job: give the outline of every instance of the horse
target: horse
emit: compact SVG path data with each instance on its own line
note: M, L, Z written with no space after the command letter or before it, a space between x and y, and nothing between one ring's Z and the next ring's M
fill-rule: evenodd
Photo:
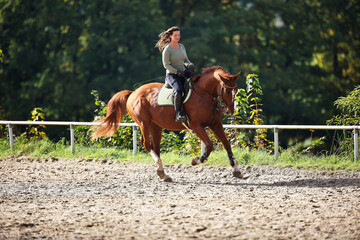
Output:
M141 143L154 160L157 167L157 174L164 182L172 182L172 178L165 173L160 155L160 145L163 129L178 131L188 128L192 130L204 143L207 151L200 157L195 157L192 161L192 165L197 165L206 162L213 149L213 144L206 132L205 128L210 128L221 142L228 154L230 164L233 168L233 176L239 178L243 178L238 163L235 159L229 142L225 135L223 126L221 120L223 112L234 115L234 101L238 88L236 82L240 75L241 71L235 75L232 75L219 66L214 66L203 69L202 74L195 76L192 80L192 85L193 92L189 99L184 105L184 110L188 117L187 125L175 121L175 111L173 106L158 106L157 101L157 97L160 90L164 84L160 83L150 83L142 86L134 91L124 90L116 93L110 100L107 105L107 111L106 116L94 130L92 134L93 139L103 136L110 137L115 134L123 117L127 114L138 124L141 130Z

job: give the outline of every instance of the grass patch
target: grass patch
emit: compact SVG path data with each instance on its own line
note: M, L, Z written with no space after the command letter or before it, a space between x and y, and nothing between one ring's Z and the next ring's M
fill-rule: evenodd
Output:
M27 156L39 159L48 157L65 158L104 159L128 162L155 163L152 158L147 152L140 152L134 156L132 150L122 149L115 147L101 148L93 146L87 146L76 144L76 149L74 155L71 151L69 143L64 140L55 143L46 138L40 140L26 141L16 137L14 145L14 150L11 150L7 139L0 139L0 157L13 156ZM236 147L233 150L235 156L240 165L269 165L281 167L291 167L301 169L314 169L330 171L340 170L351 171L360 171L360 161L354 162L351 156L332 155L328 156L317 156L300 154L292 149L287 149L280 154L278 159L275 159L273 155L267 152L255 150L250 151L246 149ZM167 152L160 154L164 164L184 164L189 165L193 156L189 154L180 154L178 152ZM212 152L208 160L205 164L216 166L230 166L227 154L225 150L221 150Z

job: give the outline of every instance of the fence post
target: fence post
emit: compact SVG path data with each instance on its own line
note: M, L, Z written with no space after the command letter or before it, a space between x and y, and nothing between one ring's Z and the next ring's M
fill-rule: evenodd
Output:
M14 143L13 132L12 125L10 124L8 124L9 138L11 151L12 150L14 149Z
M137 128L136 126L132 126L133 132L133 155L137 155L137 150L138 152L137 147Z
M71 147L71 151L74 155L75 152L75 148L74 137L74 125L72 124L70 124L70 137Z
M275 159L277 159L279 154L279 150L278 135L278 131L279 131L277 126L275 126L274 129L274 153Z
M358 127L354 127L354 161L357 161L358 159L359 154L358 145Z

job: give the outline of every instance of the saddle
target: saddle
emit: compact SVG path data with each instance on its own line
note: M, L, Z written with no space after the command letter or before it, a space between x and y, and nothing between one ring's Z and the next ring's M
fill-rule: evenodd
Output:
M157 100L157 104L160 106L170 106L174 105L173 100L173 90L171 86L165 81L165 82L164 86L162 86L159 92ZM186 79L184 86L185 92L184 90L185 100L183 101L183 105L184 104L189 100L192 93L192 82L189 77L188 79Z

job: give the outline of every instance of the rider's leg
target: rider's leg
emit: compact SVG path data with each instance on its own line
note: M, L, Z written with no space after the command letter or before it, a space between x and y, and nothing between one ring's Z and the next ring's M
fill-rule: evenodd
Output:
M174 106L176 114L176 121L182 122L186 122L187 120L186 114L184 113L183 108L183 98L181 94L175 91L174 94Z
M183 98L184 93L183 78L177 75L171 74L167 74L166 76L166 80L172 87L174 91L174 106L176 114L176 121L184 122L188 121L186 115L183 110Z

